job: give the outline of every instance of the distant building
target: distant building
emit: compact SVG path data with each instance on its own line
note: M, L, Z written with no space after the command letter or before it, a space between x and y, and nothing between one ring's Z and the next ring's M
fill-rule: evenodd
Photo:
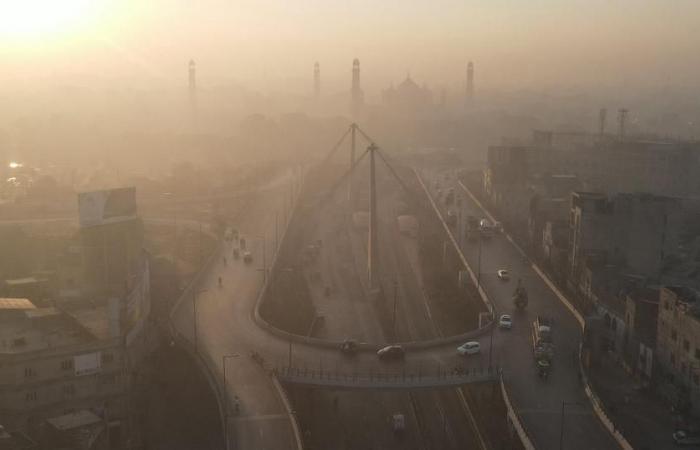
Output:
M389 110L395 114L406 115L413 115L424 114L431 111L433 107L432 92L425 86L420 86L409 76L395 88L393 86L382 91L382 99L384 104Z
M657 340L656 353L658 362L664 373L664 378L668 384L676 387L677 401L690 400L695 410L700 412L700 296L697 291L682 287L673 287L669 286L661 289L658 317Z

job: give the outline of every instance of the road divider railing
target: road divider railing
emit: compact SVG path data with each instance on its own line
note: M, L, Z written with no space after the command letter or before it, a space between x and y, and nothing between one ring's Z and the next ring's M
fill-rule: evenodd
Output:
M412 389L459 386L468 384L495 381L499 380L500 368L495 367L450 368L446 366L439 365L431 370L427 368L414 368L400 372L388 372L381 370L371 370L347 372L335 370L324 370L323 368L293 367L271 368L273 375L283 381L294 384L322 387L361 389L379 389L383 390L398 389Z
M605 411L604 404L593 390L588 380L582 361L582 346L579 344L578 364L578 368L585 394L588 398L594 412L601 423L615 440L622 449L627 450L632 450L632 446L612 422ZM563 305L573 314L580 326L582 333L585 333L585 320L582 314L574 307L572 302L567 298L549 277L536 263L532 262L532 268L545 283L552 290ZM459 184L463 190L492 221L496 221L494 217L472 192L459 180ZM522 249L515 241L510 234L504 231L506 238L518 249L521 254L526 255Z

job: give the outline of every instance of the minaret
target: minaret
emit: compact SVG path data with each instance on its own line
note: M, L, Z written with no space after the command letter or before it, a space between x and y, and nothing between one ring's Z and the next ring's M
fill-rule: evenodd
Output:
M197 104L196 91L196 65L194 60L190 60L188 67L188 84L189 92L190 112L193 123L196 117Z
M314 67L314 96L317 100L320 96L320 66L318 62L315 62Z
M352 112L353 118L357 119L363 105L363 94L360 85L360 64L359 59L355 58L353 61L352 76L352 88L351 92L352 102Z
M466 83L466 96L465 100L468 107L473 103L474 95L474 65L472 61L469 61L467 66Z

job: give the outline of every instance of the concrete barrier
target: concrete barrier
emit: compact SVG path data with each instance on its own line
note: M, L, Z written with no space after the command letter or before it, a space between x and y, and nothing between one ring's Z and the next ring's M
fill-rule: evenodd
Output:
M512 423L517 435L525 450L533 450L536 448L526 431L519 416L512 406L502 375L500 376L500 385L503 399L507 409L507 413L511 423Z
M276 375L272 374L271 377L273 384L277 392L283 403L285 409L292 423L292 428L296 446L298 450L303 450L303 440L301 434L300 428L296 414L286 393L283 387L279 381Z

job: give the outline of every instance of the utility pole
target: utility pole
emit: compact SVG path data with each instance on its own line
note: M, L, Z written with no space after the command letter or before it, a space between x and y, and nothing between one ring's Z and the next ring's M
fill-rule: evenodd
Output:
M395 343L397 341L398 341L396 333L396 317L397 307L398 287L398 283L395 279L394 284L394 293L393 304L392 327L392 331Z

